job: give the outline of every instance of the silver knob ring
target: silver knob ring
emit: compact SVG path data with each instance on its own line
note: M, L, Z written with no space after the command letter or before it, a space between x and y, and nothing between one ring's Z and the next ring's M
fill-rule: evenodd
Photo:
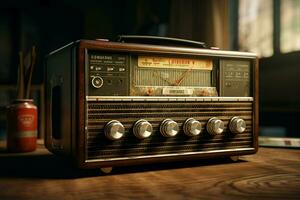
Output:
M207 124L206 128L208 133L213 136L216 135L223 133L224 129L224 122L216 117L214 117L208 120Z
M171 119L166 119L161 123L160 128L160 130L161 134L165 137L173 137L177 135L179 131L179 127L177 123L178 122L176 122Z
M196 136L200 134L201 132L202 127L201 123L197 120L193 118L188 118L184 123L183 127L184 133L188 136Z
M116 120L112 120L105 125L104 129L104 133L107 138L111 140L116 140L120 139L124 136L125 132L125 128L122 123Z
M93 87L99 89L97 88L101 88L103 86L103 82L104 82L102 78L99 76L95 76L93 77L91 82ZM99 82L100 83L97 82L98 80Z
M133 127L133 132L136 137L140 139L144 139L150 137L152 133L153 129L152 125L148 121L144 119L139 119L141 120L136 121Z
M230 120L229 127L230 131L235 134L242 133L246 130L246 123L242 118L238 117L234 117Z

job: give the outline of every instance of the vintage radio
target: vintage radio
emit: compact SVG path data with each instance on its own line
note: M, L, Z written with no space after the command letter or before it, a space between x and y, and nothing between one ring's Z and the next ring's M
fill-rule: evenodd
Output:
M203 44L192 41L169 38L129 36L122 36L119 42L112 42L101 40L80 40L63 47L49 54L46 60L46 129L45 144L50 151L67 156L73 159L80 168L96 168L109 169L114 166L131 165L178 160L195 159L223 156L236 156L255 153L258 147L258 62L255 54L242 52L224 51L213 48L203 48Z

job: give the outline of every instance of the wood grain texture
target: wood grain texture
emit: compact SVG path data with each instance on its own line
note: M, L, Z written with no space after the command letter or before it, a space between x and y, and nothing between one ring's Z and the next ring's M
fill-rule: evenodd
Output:
M300 150L282 149L260 148L258 154L254 155L242 156L239 162L233 163L225 159L214 159L171 163L155 165L151 165L116 168L111 175L101 175L98 170L79 170L72 168L68 162L59 157L52 155L40 146L36 152L28 154L7 154L2 151L0 155L0 200L21 199L48 199L52 200L63 199L83 199L87 200L92 199L299 199L300 195Z

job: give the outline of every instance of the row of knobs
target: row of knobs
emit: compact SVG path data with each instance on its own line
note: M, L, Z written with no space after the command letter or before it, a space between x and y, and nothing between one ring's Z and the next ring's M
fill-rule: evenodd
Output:
M125 128L122 123L116 120L112 120L106 124L104 129L105 135L108 139L113 140L117 140L123 137L125 133ZM133 132L136 137L140 139L144 139L150 137L153 131L153 127L147 120L141 119L136 122L133 127ZM179 131L179 127L177 123L171 119L165 119L160 126L160 133L165 137L173 137L177 135ZM188 136L196 136L200 134L202 127L201 123L197 120L193 118L189 118L184 122L183 129L184 133ZM206 128L208 133L213 136L220 134L224 131L225 126L223 121L213 116L207 123ZM245 132L246 126L246 122L239 117L233 117L229 123L229 129L232 133L236 134Z

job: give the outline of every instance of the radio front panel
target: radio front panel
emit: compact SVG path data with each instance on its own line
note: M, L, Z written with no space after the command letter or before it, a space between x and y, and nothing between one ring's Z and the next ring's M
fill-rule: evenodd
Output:
M195 159L222 156L235 156L256 153L258 145L258 70L256 54L205 49L152 45L134 44L81 40L53 52L47 57L45 86L46 96L46 126L45 143L47 148L54 153L71 157L80 168L97 168L141 164L155 162L167 162L173 160Z

